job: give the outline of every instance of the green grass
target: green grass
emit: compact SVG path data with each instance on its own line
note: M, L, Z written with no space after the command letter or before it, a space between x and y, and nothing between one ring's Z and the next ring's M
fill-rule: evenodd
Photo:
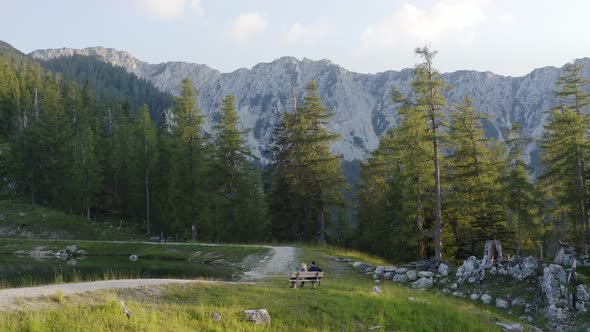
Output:
M146 239L139 225L123 220L122 224L120 218L109 217L99 218L97 222L92 222L80 215L69 214L56 210L15 200L0 200L0 223L0 236L7 236L11 230L10 237L20 237L66 239L113 240Z
M291 289L286 283L286 278L273 278L257 284L200 284L165 286L92 293L88 295L70 296L58 295L46 298L25 300L20 304L21 308L38 308L11 312L0 312L0 331L82 331L92 327L92 331L366 331L373 326L382 326L379 331L501 331L494 322L511 320L494 311L467 301L425 291L417 291L389 282L380 284L384 294L376 295L369 292L375 284L368 276L361 275L348 265L327 259L329 255L346 256L365 261L372 259L360 253L353 254L334 248L327 249L304 247L300 259L307 262L313 258L326 272L326 277L317 290L310 287ZM271 326L258 326L246 321L242 310L266 308L272 317ZM119 304L120 299L136 314L130 319L124 317ZM224 316L219 323L214 322L211 316L215 312Z

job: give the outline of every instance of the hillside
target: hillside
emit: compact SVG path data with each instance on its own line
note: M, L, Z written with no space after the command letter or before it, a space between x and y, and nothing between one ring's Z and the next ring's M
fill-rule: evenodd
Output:
M290 57L283 57L272 62L258 64L250 69L239 69L230 73L222 73L205 65L180 62L169 62L157 64L146 63L126 52L102 47L81 49L54 49L33 51L30 56L44 60L79 54L92 56L121 67L149 81L162 90L177 94L180 81L186 77L191 78L200 93L199 103L204 113L208 115L208 127L212 122L214 113L224 95L233 94L237 96L237 105L243 128L253 128L248 135L248 142L257 156L267 156L268 144L281 113L293 110L293 85L298 92L311 80L316 80L320 88L320 95L325 104L337 113L329 127L341 134L341 140L332 145L333 150L344 155L345 159L364 159L366 152L376 149L379 137L396 121L395 109L389 99L389 91L394 87L405 94L409 94L412 77L410 69L372 74L362 74L349 71L327 60L316 61L305 58L301 60ZM547 116L546 112L554 105L553 91L554 83L560 72L559 68L546 67L537 69L522 77L500 76L490 72L462 71L442 74L444 81L453 87L446 92L450 106L461 101L465 95L474 99L474 107L491 118L485 124L486 134L502 139L505 131L515 123L520 122L526 135L537 138L542 132ZM535 158L535 147L531 146L528 150L530 157ZM590 78L590 66L586 66L583 77ZM581 64L590 64L590 58L576 60Z
M65 79L77 82L82 87L87 80L97 100L110 103L129 103L132 109L137 109L144 104L148 105L152 118L158 120L163 112L172 107L173 101L173 97L168 93L160 91L149 82L142 78L138 78L135 74L127 72L125 69L102 61L94 57L79 55L75 55L70 57L61 57L46 61L42 61L41 64L45 69L55 73L60 73Z

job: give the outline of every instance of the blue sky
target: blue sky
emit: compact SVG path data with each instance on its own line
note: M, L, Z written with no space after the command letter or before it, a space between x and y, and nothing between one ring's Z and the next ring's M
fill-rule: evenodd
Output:
M576 58L590 57L590 20L590 1L580 0L439 0L398 1L392 0L298 0L294 1L270 0L0 0L0 38L25 52L46 48L103 46L124 50L147 62L183 61L206 64L223 72L227 72L265 62L287 55L299 58L328 59L350 70L367 73L406 68L416 64L413 49L426 43L439 51L435 64L442 71L471 69L513 76L523 75L538 67L559 66Z

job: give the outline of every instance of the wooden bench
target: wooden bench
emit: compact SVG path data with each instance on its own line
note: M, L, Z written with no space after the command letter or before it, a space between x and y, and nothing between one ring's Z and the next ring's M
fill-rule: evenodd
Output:
M310 282L313 284L313 288L316 288L317 285L320 284L322 278L324 274L324 272L314 271L310 272L295 272L291 273L289 280L289 282L291 282L293 288L297 288L297 283L300 282Z

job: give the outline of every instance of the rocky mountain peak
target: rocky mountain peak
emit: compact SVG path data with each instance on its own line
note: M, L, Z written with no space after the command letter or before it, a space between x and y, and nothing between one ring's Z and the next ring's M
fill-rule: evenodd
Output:
M222 73L205 65L177 62L150 64L139 60L126 52L101 47L78 49L37 50L30 55L42 59L79 54L94 56L126 69L148 80L164 91L176 93L183 78L190 78L200 92L199 106L208 117L207 126L211 124L221 101L228 94L235 94L242 128L250 130L247 140L256 155L265 160L274 127L280 120L281 114L293 109L293 84L296 89L297 98L302 99L302 89L311 79L318 82L320 95L326 106L336 113L329 128L340 133L341 140L333 144L332 150L348 159L363 159L367 152L377 147L379 136L383 135L397 120L395 109L389 98L390 89L395 88L406 94L411 93L412 70L390 71L373 74L363 74L352 72L328 60L299 59L285 56L268 63L260 63L249 69L242 68L230 73ZM442 74L442 78L452 87L446 94L450 107L468 95L473 99L474 107L490 118L484 124L486 134L502 139L505 131L519 121L526 134L533 138L540 136L547 118L547 112L556 104L553 96L554 84L560 73L560 68L542 67L522 77L501 76L493 73L464 70ZM586 66L582 74L590 79L590 58L583 58L575 61ZM530 146L529 153L536 147Z

